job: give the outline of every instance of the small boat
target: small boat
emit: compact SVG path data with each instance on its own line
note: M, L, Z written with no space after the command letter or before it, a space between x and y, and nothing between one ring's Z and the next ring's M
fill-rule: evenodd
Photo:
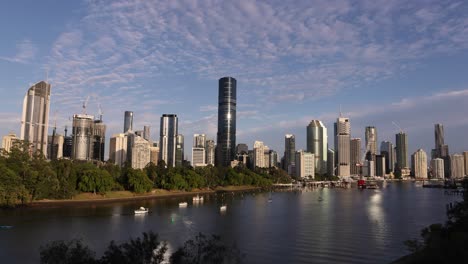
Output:
M133 212L136 214L145 214L149 212L149 209L147 208L141 207Z
M196 195L198 196L193 197L193 201L196 202L203 202L203 198L204 200L203 196Z
M269 198L268 201L270 204L272 202L272 198Z
M188 206L188 203L186 202L182 202L180 203L179 204L179 208L184 208Z
M366 185L366 189L379 189L379 186L375 183L369 183Z
M224 205L220 207L220 211L223 212L225 212L227 209L227 205Z
M14 227L12 226L6 225L2 225L1 227L0 225L0 229L10 229Z
M319 202L323 201L323 199L324 198L320 197L318 199Z

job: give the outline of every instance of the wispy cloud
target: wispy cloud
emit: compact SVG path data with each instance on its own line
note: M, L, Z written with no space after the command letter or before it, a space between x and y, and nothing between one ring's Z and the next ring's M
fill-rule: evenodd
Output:
M37 48L30 40L23 40L23 41L19 43L15 46L17 51L15 55L11 57L0 56L0 59L3 60L12 62L23 63L27 63L34 59L36 55L38 49Z

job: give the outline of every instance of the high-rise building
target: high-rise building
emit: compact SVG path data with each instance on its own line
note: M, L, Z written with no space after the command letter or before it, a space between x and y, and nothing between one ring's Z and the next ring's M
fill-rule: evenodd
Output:
M377 176L384 177L386 174L386 169L385 164L386 166L385 156L383 155L376 155L375 158L375 176Z
M241 143L239 143L236 147L236 155L242 155L247 154L249 150L247 144Z
M206 143L205 154L206 152L206 164L209 165L214 165L215 163L215 144L214 140L207 140Z
M123 133L125 133L129 131L133 131L133 112L131 111L125 111L124 116L124 128Z
M178 134L177 136L176 143L176 167L180 167L183 165L184 159L184 137L182 134Z
M3 137L2 142L2 147L7 153L10 152L11 149L17 141L18 143L20 139L14 133L10 132L9 134Z
M464 151L463 154L464 159L464 163L465 175L468 176L468 151Z
M47 155L48 159L52 160L59 159L63 158L63 154L64 136L59 134L55 134L55 128L54 131L53 135L49 135L48 138L48 146Z
M193 147L192 150L192 166L195 167L201 167L206 166L206 162L205 159L206 157L205 148L197 147Z
M452 179L461 178L465 176L464 159L463 155L457 154L453 154L450 159L451 159L451 177Z
M335 152L337 156L336 161L337 159L337 176L350 176L350 138L351 128L349 118L339 117L335 125L335 141L337 145L335 147Z
M327 170L327 150L328 144L327 129L321 121L317 120L312 120L307 127L307 152L313 153L316 160L315 163L315 172L322 174L326 174Z
M93 155L93 137L94 117L90 115L82 114L75 114L73 117L73 132L72 139L73 137L72 152L72 159L76 160L80 160L87 161L92 159Z
M94 120L94 124L92 134L93 154L92 158L93 160L104 161L105 145L106 126L101 119L97 120Z
M389 174L394 171L394 155L395 155L394 151L394 147L392 143L388 141L382 141L380 149L381 151L381 155L383 155L385 156L385 160L386 174Z
M444 171L444 160L440 158L436 158L432 160L431 161L431 166L432 174L432 178L440 179L444 179L445 176Z
M375 127L373 126L367 126L365 129L365 135L366 151L366 155L369 153L373 161L377 152L377 131Z
M408 146L408 141L406 133L402 132L399 132L396 136L396 167L401 170L401 169L408 168L408 156L407 152Z
M143 133L143 138L149 142L150 142L151 145L151 142L150 127L151 126L144 126Z
M51 85L44 81L42 81L35 84L29 88L24 98L21 127L21 140L25 140L31 144L31 149L32 153L41 152L46 158L47 152L48 128L49 119L50 95Z
M159 140L160 148L160 160L165 162L166 166L170 166L175 167L176 165L176 150L178 130L178 120L177 115L173 114L163 114L161 118L160 125L160 142Z
M193 139L193 147L198 148L205 148L206 146L206 135L204 134L194 134Z
M138 136L136 136L133 143L132 152L132 156L131 165L133 169L142 169L146 167L150 162L150 146L149 142L142 137Z
M254 168L258 167L259 168L263 168L267 167L265 163L265 147L266 147L262 141L255 141L253 147L253 156Z
M158 165L159 157L159 147L154 146L150 146L150 162L154 164L154 165Z
M435 144L436 154L438 158L441 157L442 157L442 147L444 144L444 128L442 124L435 124L434 127L435 140Z
M335 154L334 150L330 149L328 149L327 156L327 174L330 176L335 176Z
M218 100L218 128L217 135L216 158L216 165L225 167L230 166L231 161L235 159L236 133L236 79L229 77L224 77L219 79Z
M299 179L307 177L309 177L313 179L315 178L315 158L313 153L311 153L301 150L300 150L295 153L295 167L296 177Z
M284 162L284 169L287 171L289 171L289 167L295 164L295 154L296 150L295 145L295 136L292 134L286 134L285 137L285 143Z
M277 152L273 150L269 150L268 153L269 151L268 157L269 155L269 160L268 167L277 167L278 165L278 156Z
M418 149L412 156L412 168L415 178L426 178L428 177L427 168L427 156L426 152L422 149Z
M121 134L117 134L113 135L110 139L109 154L109 160L111 160L114 164L119 166L122 167L125 163L127 159L127 145L128 147L127 139L127 135L123 133L119 133Z
M361 139L359 138L352 138L350 144L350 158L351 166L350 164L351 175L358 175L360 174L361 160Z
M63 157L66 158L71 159L72 156L73 140L72 136L68 136L67 134L68 130L66 126L64 132L65 132L63 148Z

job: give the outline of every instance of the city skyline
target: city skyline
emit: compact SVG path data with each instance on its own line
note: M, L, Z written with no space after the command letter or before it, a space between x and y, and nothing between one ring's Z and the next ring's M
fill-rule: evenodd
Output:
M379 141L387 140L394 143L394 136L398 131L391 123L397 122L408 135L408 154L422 148L429 154L433 145L433 125L441 122L445 127L445 144L451 146L450 153L461 153L468 148L468 142L463 140L468 128L468 121L462 113L467 111L468 88L465 73L468 42L460 26L464 25L467 3L461 2L423 4L394 2L381 4L338 2L298 2L286 12L282 3L227 3L223 6L208 8L202 3L198 6L172 4L136 3L130 2L125 5L117 1L110 5L88 2L58 3L29 3L27 10L22 3L12 3L2 13L0 27L7 41L0 44L0 77L3 81L0 91L9 93L9 98L2 98L0 132L6 136L11 130L19 136L21 113L20 102L26 88L40 80L47 80L52 86L49 126L57 112L57 132L62 134L65 126L71 127L70 116L81 112L81 103L90 95L89 113L97 116L99 102L104 110L103 119L107 126L106 139L122 131L122 113L127 110L135 113L135 129L142 129L143 125L152 125L152 140L158 138L159 117L164 113L176 113L180 119L180 134L189 135L184 145L191 146L192 134L203 133L216 141L216 80L223 76L233 76L238 79L238 117L236 142L251 144L258 139L279 153L284 153L282 138L289 133L296 135L297 149L306 148L306 133L303 128L312 120L321 120L328 129L328 138L333 141L332 126L341 104L344 113L353 123L351 137L364 138L364 127L371 124L379 130ZM232 10L234 15L221 22L215 17L224 7ZM53 10L59 15L45 19L37 19L38 10ZM239 34L232 36L211 26L211 25L232 26ZM132 23L124 24L113 19L122 16ZM385 34L391 35L394 42L385 42ZM399 14L397 21L382 19ZM372 24L387 29L383 31L374 30ZM194 19L187 17L186 13L194 13ZM314 24L309 21L310 17L316 18ZM256 38L263 33L265 39Z

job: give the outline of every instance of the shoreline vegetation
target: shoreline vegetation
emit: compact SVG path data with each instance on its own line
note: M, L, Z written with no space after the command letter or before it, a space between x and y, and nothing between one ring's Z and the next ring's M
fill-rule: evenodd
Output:
M13 208L19 206L37 206L51 204L66 204L107 202L189 195L202 193L243 191L259 188L269 188L275 183L291 183L292 179L285 171L275 168L258 168L251 170L242 165L234 167L215 167L211 165L193 168L187 163L180 167L166 166L163 160L157 164L149 163L144 169L133 169L128 162L122 167L115 165L112 160L95 164L90 162L64 159L52 160L46 160L40 152L30 154L28 143L20 141L8 152L3 151L0 156L0 207Z
M32 207L66 206L69 205L81 205L98 203L103 204L108 203L132 201L141 201L146 200L161 199L190 196L191 197L195 195L211 194L221 192L246 192L260 190L263 188L255 186L220 186L213 189L200 189L188 191L173 190L155 189L148 193L139 194L128 191L112 191L104 194L82 193L75 196L71 199L47 199L37 200L25 206Z

